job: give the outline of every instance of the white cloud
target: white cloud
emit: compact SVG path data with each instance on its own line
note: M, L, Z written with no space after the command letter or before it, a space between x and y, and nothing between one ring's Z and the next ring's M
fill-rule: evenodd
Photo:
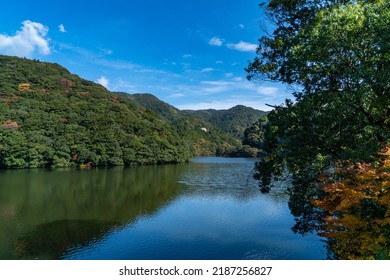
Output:
M184 68L182 69L189 70L191 67L191 63L181 63L181 66Z
M271 96L275 96L279 93L279 89L276 87L272 87L261 86L257 87L257 92L262 95Z
M115 82L111 84L110 89L112 91L118 91L132 93L142 92L137 85L134 85L133 83L124 80L120 78L115 81ZM141 86L140 88L142 88Z
M195 69L197 70L191 69L191 64L187 63L182 63L183 69L185 70L184 73L191 74L189 73L194 74L203 73L207 73L212 72L217 70L214 68L209 67L200 69Z
M60 24L58 27L60 32L64 33L67 32L63 24Z
M106 88L108 88L110 82L109 79L105 78L107 77L101 76L96 82L100 84Z
M0 53L8 55L22 56L26 57L30 57L36 52L45 55L52 53L49 46L49 40L46 36L49 29L41 23L33 22L29 20L25 20L22 24L21 30L16 32L17 33L13 36L4 35L0 34Z
M243 29L245 28L244 24L239 24L239 26L242 30Z
M258 46L255 44L247 43L249 42L240 41L239 43L235 44L227 44L227 46L228 48L244 52L255 52Z
M184 58L189 58L193 56L190 54L185 54L181 57Z
M134 72L139 73L151 73L162 74L166 74L167 72L163 70L149 68L142 65L126 61L118 60L105 59L99 58L91 54L90 62L94 63L94 64L119 70L125 70Z
M214 63L218 64L223 64L223 61L219 60Z
M223 40L220 38L216 36L215 36L209 40L209 45L213 46L217 46L219 47L223 45Z
M183 97L186 95L179 93L175 93L177 94L172 94L167 97L169 98L178 98Z
M277 87L265 86L258 86L253 83L243 79L240 77L236 77L231 80L204 81L200 83L204 86L200 89L203 94L204 95L217 94L221 94L233 91L242 92L246 92L244 91L255 93L261 96L266 97L271 97L273 98L279 95L280 91ZM229 74L229 78L233 78Z
M187 110L185 109L194 110L216 109L218 110L229 109L237 105L242 105L253 108L266 111L271 109L265 105L263 101L251 99L244 96L238 96L234 97L230 97L223 100L212 100L208 102L190 103L181 104L174 106L181 110Z

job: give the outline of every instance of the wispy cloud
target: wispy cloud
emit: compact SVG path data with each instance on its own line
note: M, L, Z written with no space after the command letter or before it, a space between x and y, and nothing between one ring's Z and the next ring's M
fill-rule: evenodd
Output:
M46 37L49 29L41 23L33 22L29 20L25 20L22 24L21 30L16 32L15 36L1 35L0 33L0 53L8 55L31 57L37 52L43 55L47 55L51 53L51 50L49 44L49 39Z
M228 73L229 80L204 81L200 83L203 85L200 89L203 95L208 94L212 94L225 93L233 91L242 92L246 92L244 91L255 93L261 96L268 97L276 97L279 93L279 89L276 87L264 86L260 86L260 87L255 84L243 79L240 77L234 77Z
M108 89L109 83L110 83L109 78L108 80L105 76L101 76L96 82L100 84L106 88Z
M60 24L58 27L60 32L64 33L67 32L63 24Z
M190 54L185 54L181 57L183 58L186 59L184 58L189 58L193 56Z
M92 62L98 65L119 70L127 70L138 73L148 73L163 74L167 73L167 72L163 70L150 68L146 66L134 63L127 61L119 60L115 60L100 58L95 57L93 61Z
M128 81L123 80L123 79L120 78L111 84L110 89L112 91L119 91L131 93L136 93L141 92L143 91L136 88L138 87L134 84Z
M243 29L245 28L244 24L239 24L239 26L242 30Z
M174 93L176 94L172 94L167 97L169 98L180 98L186 96L184 94L178 93Z
M59 43L58 46L59 51L67 50L79 56L80 61L87 61L84 63L88 63L117 70L134 72L135 73L145 73L166 74L167 72L163 70L159 69L155 69L144 65L131 62L131 61L106 58L104 57L113 53L111 50L99 49L99 53L87 49L70 44Z
M279 89L276 87L270 87L262 86L258 86L257 88L257 92L260 94L268 96L275 96L279 93Z
M207 72L211 72L215 70L214 68L203 68L200 72L204 73Z
M265 105L261 100L251 99L250 97L242 96L234 96L221 100L212 100L207 102L189 103L185 103L174 106L181 110L189 109L190 110L196 110L215 109L220 110L225 109L229 109L237 105L242 105L262 110L269 111L270 108Z
M208 43L209 43L209 45L213 46L217 46L219 47L223 45L223 40L220 38L216 36L214 36L214 37L210 39Z
M217 70L214 68L208 67L200 69L191 69L191 64L189 63L182 63L183 69L184 70L184 74L194 74L205 73L209 73L215 71Z
M227 44L227 46L228 48L244 52L255 52L258 46L255 44L247 43L249 42L240 41L239 43L233 44Z
M107 59L99 58L96 57L92 62L99 65L112 68L119 70L133 70L140 69L143 67L138 67L140 66L131 62L116 60L111 60Z

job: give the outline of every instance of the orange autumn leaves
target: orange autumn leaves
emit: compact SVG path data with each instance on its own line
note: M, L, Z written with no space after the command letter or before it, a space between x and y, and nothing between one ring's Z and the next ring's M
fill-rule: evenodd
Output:
M345 163L336 169L332 179L330 174L322 177L322 189L324 193L324 198L313 201L314 205L324 210L327 214L323 220L321 234L329 239L329 245L334 253L336 258L343 259L390 259L390 145L387 145L385 151L378 155L378 161L370 164L362 163L355 164L349 163Z

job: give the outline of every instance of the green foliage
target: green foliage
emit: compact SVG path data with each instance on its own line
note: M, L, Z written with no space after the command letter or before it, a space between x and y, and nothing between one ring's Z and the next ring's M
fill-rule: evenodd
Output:
M90 166L149 164L185 161L192 155L186 143L181 139L174 128L153 112L140 107L109 92L100 85L82 79L56 64L46 63L13 57L0 56L0 167L5 168L66 167L85 165Z
M297 223L293 230L301 233L320 228L324 217L341 217L348 214L351 209L325 208L320 209L310 203L314 200L330 200L338 194L340 190L323 187L321 183L325 174L331 174L329 185L345 180L346 173L339 173L341 177L334 176L336 166L343 164L354 166L357 162L364 163L370 162L374 165L381 162L380 151L389 143L390 127L390 85L389 81L390 67L390 44L388 28L390 24L390 2L382 0L366 0L352 1L346 0L318 1L298 0L294 1L282 0L271 0L266 6L266 13L276 26L273 36L263 36L260 40L257 56L248 66L247 70L249 79L281 81L295 88L294 101L288 100L267 115L268 122L261 127L259 135L264 156L257 165L255 177L261 181L261 189L265 192L269 191L274 180L287 177L291 181L289 206L296 217ZM348 191L358 187L358 183L346 184ZM381 237L381 244L388 244L388 233ZM365 212L363 204L354 208L354 212ZM349 247L344 238L337 248ZM370 210L376 217L381 210L373 207ZM377 182L371 181L371 188L378 188ZM372 200L379 199L381 194L373 194ZM344 257L349 255L338 251L336 255ZM378 241L371 237L364 244ZM338 228L341 232L347 229Z
M189 146L192 154L196 156L208 156L212 155L227 156L235 156L233 155L243 148L240 141L227 133L226 129L230 130L235 129L233 123L234 122L226 123L225 130L214 123L209 122L206 118L202 117L204 112L210 112L211 115L218 115L224 113L226 110L216 111L218 110L192 111L181 111L174 107L162 101L150 94L134 94L130 95L125 93L116 93L128 100L133 101L139 106L150 110L163 118L173 126L179 135ZM244 115L237 112L234 117L240 120ZM236 106L246 108L246 111L255 111L257 116L257 110L241 106ZM240 153L243 155L250 155L247 153Z
M224 132L229 134L234 137L241 140L243 139L245 129L257 121L262 116L266 115L266 112L258 110L248 107L242 105L238 105L234 107L227 110L213 110L215 109L203 110L191 111L189 110L183 111L186 115L193 116L204 120L208 122L213 126L219 129Z
M244 131L244 134L243 145L248 145L248 146L260 149L262 148L262 144L264 140L264 128L268 121L268 119L266 115L265 115L261 117L261 119L255 122Z
M0 168L12 168L112 166L150 164L187 161L191 156L210 155L253 155L254 151L247 147L242 147L241 142L196 115L187 115L150 94L109 93L103 86L82 79L58 65L14 57L0 56L0 151ZM246 114L235 113L236 119Z
M130 95L126 93L119 93L123 97L124 97L128 98L132 100L140 106L151 110L155 112L160 116L161 116L167 120L167 121L172 122L179 119L183 117L181 111L174 107L160 100L156 97L151 94L132 94Z
M296 175L305 171L320 172L330 167L339 160L367 161L374 157L389 137L389 125L390 105L388 76L390 71L390 47L387 30L390 23L390 5L388 1L320 1L315 3L311 1L295 1L273 0L267 7L267 13L277 25L273 37L264 36L260 40L258 56L247 68L249 79L258 78L282 81L296 87L295 102L287 100L285 106L277 106L268 116L269 123L263 129L264 140L262 144L266 156L259 166L259 177L265 186L269 185L273 175L280 175L287 168Z

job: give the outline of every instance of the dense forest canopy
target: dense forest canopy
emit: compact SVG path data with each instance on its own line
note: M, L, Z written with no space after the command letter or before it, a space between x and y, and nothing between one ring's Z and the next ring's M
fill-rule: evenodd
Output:
M56 64L46 63L13 57L0 56L0 166L4 168L63 167L85 165L121 165L144 164L185 161L191 156L188 146L167 123L152 112L138 108L129 102L124 102L101 86L92 82L84 80L75 75L70 74L66 69Z
M190 147L192 154L196 156L205 155L232 156L257 156L258 149L247 144L242 145L244 134L244 129L250 126L257 118L266 113L249 107L240 105L227 110L180 110L160 100L151 94L138 94L116 93L124 98L133 101L140 106L155 112L169 123L187 143L191 143ZM222 121L216 122L212 121L218 118ZM207 111L207 118L203 115ZM229 133L232 131L236 131L236 133Z
M73 167L150 164L183 162L193 156L216 155L232 156L236 155L253 156L257 155L257 149L241 145L242 135L235 137L224 132L218 127L195 115L189 115L149 94L112 93L100 85L83 79L57 64L43 62L15 57L0 56L0 168ZM245 107L241 112L258 112L253 109ZM230 123L222 123L228 128Z
M227 110L215 110L211 109L207 110L188 110L182 111L187 115L194 117L200 118L210 123L224 132L229 134L237 138L242 139L244 136L245 129L249 127L253 124L262 116L266 115L266 112L241 105L237 105Z
M313 229L332 229L335 233L330 235L329 246L334 249L332 258L390 258L390 182L389 178L390 90L390 2L383 0L334 0L330 1L286 0L271 0L260 5L276 27L273 33L260 38L256 58L250 62L246 70L250 80L269 80L282 82L294 88L294 100L286 100L285 104L277 105L267 116L267 120L261 127L261 146L265 154L263 159L257 164L257 177L263 192L268 192L277 178L286 177L292 180L290 207L297 218L296 231L304 233ZM354 246L341 246L348 239L357 238ZM374 242L375 246L367 246L367 240ZM357 235L359 229L366 234ZM369 232L369 227L377 230Z

